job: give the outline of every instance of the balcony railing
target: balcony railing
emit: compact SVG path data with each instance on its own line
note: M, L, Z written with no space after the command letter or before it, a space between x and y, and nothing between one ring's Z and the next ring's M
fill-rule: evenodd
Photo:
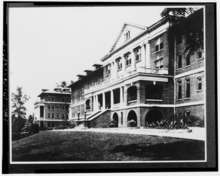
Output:
M94 91L102 88L102 87L107 85L108 84L112 83L114 81L119 81L117 80L122 79L132 75L136 73L140 73L157 74L159 75L168 74L168 70L167 68L155 69L145 67L141 67L140 65L140 67L136 67L136 68L129 71L124 71L122 76L118 77L117 78L117 74L115 77L115 75L110 78L112 79L106 79L102 82L100 82L100 84L93 86L90 87L84 90L86 91L83 93L87 94Z

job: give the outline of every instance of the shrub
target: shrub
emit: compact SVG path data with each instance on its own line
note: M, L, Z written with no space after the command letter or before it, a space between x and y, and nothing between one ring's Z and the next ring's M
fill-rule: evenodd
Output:
M12 132L15 133L20 133L26 122L26 119L22 118L23 117L19 117L15 118L17 117L12 117Z
M112 120L111 122L110 120L109 127L115 128L113 127L117 127L117 125L118 125L116 121Z
M133 120L129 120L128 123L128 127L136 127L136 125L137 125L135 120L131 119Z
M76 126L76 122L74 121L69 121L67 127L70 128L75 128Z

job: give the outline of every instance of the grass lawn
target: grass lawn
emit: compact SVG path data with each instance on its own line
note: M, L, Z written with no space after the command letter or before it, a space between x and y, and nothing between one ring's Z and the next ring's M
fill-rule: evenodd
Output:
M133 161L140 160L144 161L151 160L199 160L204 159L204 142L202 141L191 140L163 137L139 135L121 134L87 132L65 131L42 131L40 133L12 142L12 160L15 161L117 161L121 160L126 161L130 160Z

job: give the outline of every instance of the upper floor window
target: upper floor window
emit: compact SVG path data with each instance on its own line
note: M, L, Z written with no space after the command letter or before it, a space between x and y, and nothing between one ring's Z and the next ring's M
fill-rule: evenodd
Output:
M106 65L105 70L106 76L109 76L111 72L111 64L107 64L109 65Z
M198 51L197 54L197 56L199 59L202 58L202 51Z
M190 60L190 55L187 55L185 61L186 66L190 65L191 61Z
M164 48L164 45L162 41L160 44L160 50Z
M118 71L122 70L122 61L121 57L120 57L116 59L117 69Z
M180 79L177 83L177 97L178 99L182 99L182 82Z
M161 40L160 38L159 38L156 43L155 46L155 52L162 50L164 48L164 44Z
M48 118L50 118L50 113L48 113Z
M130 31L126 31L125 34L125 41L130 39Z
M131 60L130 53L131 52L127 53L124 55L125 59L125 63L126 67L129 67L131 64Z
M40 106L40 117L43 117L44 115L44 106Z
M202 90L202 78L201 77L197 77L197 90Z
M177 60L177 68L182 68L182 55L178 55Z
M113 100L114 104L120 103L120 89L119 88L114 90L113 91Z
M141 61L141 47L138 47L134 49L135 59L136 63L137 62Z
M158 69L160 69L164 67L163 62L163 57L158 58L155 62L155 67Z
M188 77L186 80L186 95L185 95L188 99L190 96L190 79Z

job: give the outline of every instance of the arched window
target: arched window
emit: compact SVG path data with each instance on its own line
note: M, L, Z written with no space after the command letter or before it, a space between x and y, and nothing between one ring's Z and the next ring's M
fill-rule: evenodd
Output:
M137 87L136 86L132 86L128 88L127 91L127 100L130 101L137 100Z

